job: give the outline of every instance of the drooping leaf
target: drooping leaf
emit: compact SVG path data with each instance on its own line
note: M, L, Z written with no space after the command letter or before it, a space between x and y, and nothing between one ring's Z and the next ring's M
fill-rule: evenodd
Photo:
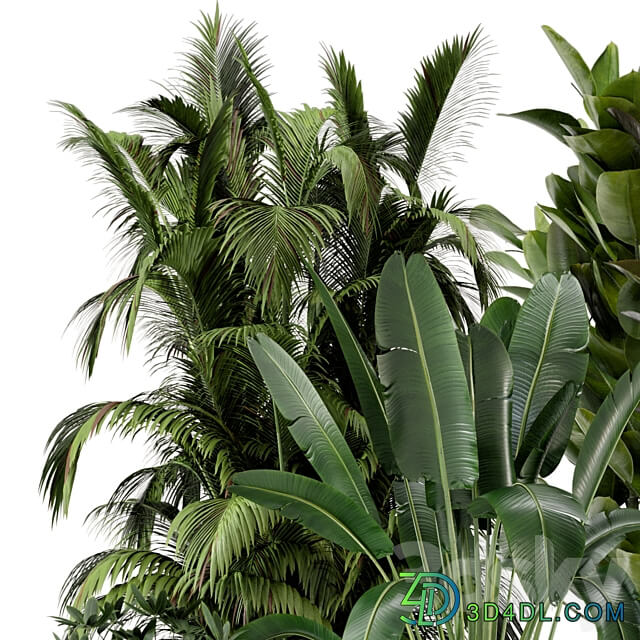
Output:
M407 611L401 604L410 583L401 581L379 584L370 589L361 596L354 606L347 621L342 640L376 640L380 638L387 640L400 640L403 635L405 626L400 616Z
M322 300L347 362L363 413L368 425L376 455L387 472L391 472L395 466L391 444L388 421L384 404L384 391L372 366L358 342L326 286L313 270L309 269L311 275Z
M608 395L596 414L586 434L575 468L573 480L573 493L587 511L590 506L624 429L628 421L640 402L640 365L637 365L632 372L628 371L618 380L613 391Z
M233 477L232 492L245 497L271 509L277 509L284 517L301 522L311 530L349 550L364 553L374 557L380 557L392 553L392 544L386 534L375 521L360 505L329 485L307 477L297 474L272 470L257 470L237 473Z
M585 516L578 502L569 494L557 488L545 485L517 483L513 486L494 490L481 498L490 503L503 524L516 571L531 602L541 602L548 598L552 601L558 601L564 597L578 568L584 550L585 536L583 521Z
M305 374L292 357L274 341L262 333L257 338L249 341L249 349L281 414L290 422L290 432L319 475L324 481L356 502L374 519L378 519L378 513L357 463L343 436L321 398Z
M563 143L566 144L565 138L567 131L562 125L568 125L572 127L579 127L580 123L571 115L560 111L549 109L534 109L511 114L504 114L510 117L522 120L535 125L546 131Z

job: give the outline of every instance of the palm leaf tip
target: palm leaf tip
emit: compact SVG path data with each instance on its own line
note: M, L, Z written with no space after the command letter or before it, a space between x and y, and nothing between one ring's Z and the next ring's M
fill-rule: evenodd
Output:
M452 175L451 164L464 160L462 152L464 148L472 146L472 132L480 121L489 115L491 106L495 101L496 86L490 81L489 58L494 46L479 27L465 37L456 37L450 42L445 42L429 57L425 57L415 75L415 85L407 92L408 104L407 110L400 117L399 127L405 139L405 153L411 173L409 180L417 183L428 190L435 190L441 182Z

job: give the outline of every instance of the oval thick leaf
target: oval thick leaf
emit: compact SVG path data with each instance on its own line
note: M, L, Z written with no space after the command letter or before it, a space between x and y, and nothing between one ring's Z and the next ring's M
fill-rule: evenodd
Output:
M231 636L231 640L268 640L294 637L309 640L340 640L339 636L319 623L297 616L281 614L275 614L262 617L249 623L237 631Z
M596 191L596 198L598 209L604 223L612 234L617 238L629 244L636 245L640 242L640 169L623 171L610 171L601 174L598 179Z
M476 440L470 396L453 325L446 303L434 276L422 255L414 254L406 264L401 254L395 254L385 263L378 290L375 314L376 334L379 346L385 351L378 359L381 380L387 391L386 406L391 432L391 440L398 466L409 480L417 480L423 476L447 488L471 487L478 476Z
M533 109L511 114L505 114L509 117L516 118L535 125L554 136L557 139L566 144L565 136L567 132L563 125L568 125L572 127L580 127L579 121L569 114L560 111L549 109Z
M405 626L401 619L401 615L407 614L407 606L403 607L401 603L411 582L400 581L391 583L381 584L370 589L359 598L350 614L344 631L342 640L398 640L402 638Z
M552 28L545 25L542 28L571 74L578 88L582 94L592 95L595 91L594 82L590 70L577 50L571 44Z
M570 381L580 387L584 379L588 362L587 354L581 352L588 342L588 319L583 295L578 282L573 276L564 273L559 280L552 274L546 274L537 283L524 303L516 324L509 348L509 354L513 363L514 375L512 424L512 448L515 453L523 441L526 433L540 412L559 389Z
M310 273L324 305L339 342L350 372L371 437L375 453L385 470L389 473L395 469L395 462L392 450L388 422L384 405L384 392L381 384L372 366L326 286L315 272L309 267Z
M640 364L634 368L633 372L627 371L618 381L597 412L586 435L576 463L573 480L573 493L587 511L588 510L625 427L629 419L640 402Z
M518 483L512 486L493 491L483 496L480 502L485 500L490 503L502 522L517 574L531 602L542 602L548 598L552 601L558 601L566 594L583 554L585 541L584 514L578 502L569 494L557 488L544 485Z
M292 423L288 429L323 481L352 499L374 518L378 519L378 514L361 471L346 441L320 396L298 364L275 341L260 333L256 340L249 340L248 344L252 356L281 414Z
M393 549L392 542L381 528L361 506L337 490L314 479L292 473L272 470L253 470L234 474L231 492L244 496L265 507L279 510L284 517L300 522L313 531L351 551L362 552L374 557L380 557L390 554Z

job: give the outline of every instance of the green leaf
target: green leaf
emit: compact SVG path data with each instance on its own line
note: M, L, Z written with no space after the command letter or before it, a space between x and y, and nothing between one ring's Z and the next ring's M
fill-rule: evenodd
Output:
M637 638L638 628L640 624L640 602L637 589L623 570L615 562L607 561L597 566L590 562L581 568L574 581L572 589L583 601L597 603L601 606L603 611L607 611L607 603L612 603L614 611L620 602L624 608L624 621L616 621L604 622L599 629L599 640L633 640Z
M471 388L478 453L479 469L478 492L485 493L497 488L511 485L515 480L515 475L510 443L511 413L511 396L513 376L511 362L503 342L489 329L481 325L473 325L461 342L461 350Z
M625 130L613 113L623 113L627 114L631 117L637 118L640 114L640 110L631 102L623 98L599 96L585 96L584 101L585 109L596 126L600 129L611 128Z
M573 382L567 382L551 399L538 415L525 437L515 463L517 475L528 482L535 482L539 476L547 476L558 466L569 442L575 414L578 402L577 387Z
M248 342L250 352L282 416L292 423L288 429L322 480L359 504L371 516L377 520L378 514L361 471L346 441L320 396L297 363L275 341L260 333L256 339Z
M516 324L509 349L514 371L512 438L513 451L517 453L530 427L540 412L558 390L571 381L580 387L585 376L589 356L583 352L588 340L588 320L583 296L578 281L571 275L565 274L558 280L553 274L547 274L538 281L524 303Z
M493 207L485 204L474 207L469 213L468 220L470 225L478 229L491 232L508 242L520 250L522 247L522 241L518 238L526 233L502 213Z
M522 266L520 264L513 256L505 252L499 251L490 251L486 253L486 257L492 262L518 276L531 284L534 284L534 279L530 271Z
M194 219L197 227L206 222L210 215L208 208L211 202L217 176L227 164L232 107L232 101L227 101L221 107L204 141L200 154Z
M424 570L428 568L434 570L441 566L441 558L440 549L443 543L436 519L436 512L427 505L427 488L423 482L408 482L405 478L404 482L394 480L393 491L400 543L400 551L399 556L406 561L409 567Z
M600 95L609 85L619 77L619 54L617 44L610 42L594 64L591 71L592 77L594 81L596 94Z
M536 280L540 279L548 270L546 252L546 245L547 237L545 233L538 231L529 231L525 236L523 240L523 245L524 255L527 263Z
M608 85L603 93L604 96L622 97L640 107L640 72L633 71L619 78Z
M410 583L403 581L379 584L370 589L361 596L355 604L347 621L342 640L376 640L384 638L386 640L400 640L403 636L405 626L401 619L401 615L406 614L406 608L401 605Z
M230 640L271 640L279 638L303 638L307 640L341 640L338 636L329 629L319 623L297 616L282 614L275 614L259 618L242 627L231 636Z
M640 169L602 173L598 179L596 194L598 209L604 223L613 235L624 242L635 246L640 243Z
M351 218L359 221L364 229L368 227L375 216L379 201L382 185L377 173L377 169L367 166L363 160L352 148L345 145L338 145L326 151L328 158L341 172L348 212Z
M609 466L623 482L629 486L632 484L634 471L633 459L630 452L621 438L616 445L610 461ZM584 408L580 408L576 415L576 423L572 437L572 441L579 452L584 444L584 439L590 428L595 414Z
M565 138L567 131L563 125L567 125L573 127L580 127L579 121L569 114L560 111L549 109L534 109L511 114L501 114L514 118L519 119L537 126L549 133L561 142L566 144Z
M593 95L595 91L594 82L591 72L581 56L575 48L566 41L563 37L550 27L545 25L542 28L571 74L578 88L582 94Z
M375 453L386 471L390 473L395 467L392 449L388 422L384 405L384 391L372 366L326 286L315 272L309 266L309 271L321 298L339 342L350 372L372 440Z
M496 490L484 495L482 499L489 502L502 522L512 556L516 572L531 602L557 601L563 598L570 585L583 553L585 541L584 514L579 504L570 494L551 486L519 483L512 486Z
M598 564L625 539L628 534L634 533L640 530L640 512L633 509L615 509L607 513L601 512L591 517L586 527L586 535L585 556L596 565Z
M547 259L549 271L559 276L563 273L569 272L572 265L578 263L578 253L579 247L571 238L557 223L553 222L550 226L547 236Z
M587 511L588 510L613 455L617 444L627 423L640 401L640 365L637 365L632 372L628 371L618 380L614 389L607 397L597 412L585 437L575 468L573 480L573 493Z
M351 551L362 553L378 558L392 553L393 547L391 540L373 519L360 505L330 486L308 477L292 473L264 469L237 473L233 477L233 485L229 488L233 493L248 498L267 508L279 510L282 516L300 522L309 529Z
M480 320L480 324L486 327L495 333L503 342L508 350L516 321L522 305L512 298L502 297L491 303Z
M410 481L423 477L440 484L444 490L472 486L478 475L476 442L470 397L452 320L437 281L422 255L414 254L406 264L401 254L395 254L385 263L378 290L375 317L376 334L379 346L385 352L378 358L381 381L387 389L387 410L391 431L391 440L398 466Z
M589 154L594 156L602 162L608 170L613 171L623 170L629 166L632 156L640 147L633 137L627 133L616 129L604 129L565 137L567 144L576 154Z
M618 296L616 310L620 324L629 337L636 339L640 339L640 284L633 281L627 281L620 290Z

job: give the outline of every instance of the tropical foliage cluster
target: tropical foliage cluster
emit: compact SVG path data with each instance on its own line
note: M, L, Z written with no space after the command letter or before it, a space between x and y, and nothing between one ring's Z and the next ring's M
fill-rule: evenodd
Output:
M491 100L485 37L478 31L443 44L420 62L404 111L391 127L366 112L362 87L344 53L326 48L321 61L328 85L326 106L278 111L265 84L269 66L255 29L215 13L200 20L179 74L160 95L128 108L137 125L135 134L102 130L72 104L56 103L70 121L64 146L79 153L101 180L123 278L79 307L78 361L92 375L107 327L117 327L127 350L136 335L144 336L151 366L166 376L160 388L123 401L92 402L61 420L50 437L41 486L55 520L68 511L81 453L88 440L106 430L128 438L144 432L156 456L153 465L130 474L90 516L112 539L111 547L79 562L63 585L61 625L66 640L102 638L253 640L281 637L333 640L419 638L418 628L402 622L403 571L443 570L461 586L463 601L514 600L519 583L530 599L558 604L570 589L584 600L625 602L625 623L600 627L600 638L630 638L637 634L640 614L629 549L640 522L638 511L619 507L633 498L633 471L621 500L616 492L640 394L636 368L608 316L595 319L589 280L567 260L562 268L545 265L534 272L530 244L556 232L568 253L580 235L567 222L525 234L491 206L468 208L455 197L450 172ZM512 298L500 298L495 268L511 258L486 249L489 231L524 249L529 269L519 268L535 285L522 307ZM540 624L522 626L506 617L480 626L460 614L429 637L485 640L540 637ZM607 229L598 214L599 241L616 253L591 268L633 280L635 258L617 249L634 243ZM566 452L577 461L572 494L545 483ZM622 350L625 366L611 371L595 356L594 335L613 353ZM609 47L589 77L614 79L614 49ZM621 331L635 319L630 306L614 312ZM578 138L588 132L559 120L550 126ZM567 60L577 56L558 36L556 43ZM583 150L581 164L598 163L595 151ZM530 117L545 122L558 117L547 112ZM558 221L570 217L558 204ZM603 175L622 168L601 166Z
M550 174L545 181L553 206L537 205L535 228L522 237L509 238L515 250L523 252L526 263L525 269L509 254L491 253L497 262L532 284L546 273L571 272L580 282L590 315L589 346L590 358L581 411L574 426L569 453L571 460L576 459L596 410L614 387L617 379L628 369L633 369L640 360L640 246L638 236L640 220L640 74L637 70L620 76L617 45L610 43L590 68L568 41L546 26L545 31L570 72L591 124L555 110L538 109L512 114L517 118L533 123L550 133L575 153L578 163L568 168L566 177ZM608 509L625 504L629 508L638 509L640 490L640 420L633 414L618 444L611 466L598 490L602 507ZM617 553L618 559L635 578L636 585L640 587L640 540L637 535L626 539Z

